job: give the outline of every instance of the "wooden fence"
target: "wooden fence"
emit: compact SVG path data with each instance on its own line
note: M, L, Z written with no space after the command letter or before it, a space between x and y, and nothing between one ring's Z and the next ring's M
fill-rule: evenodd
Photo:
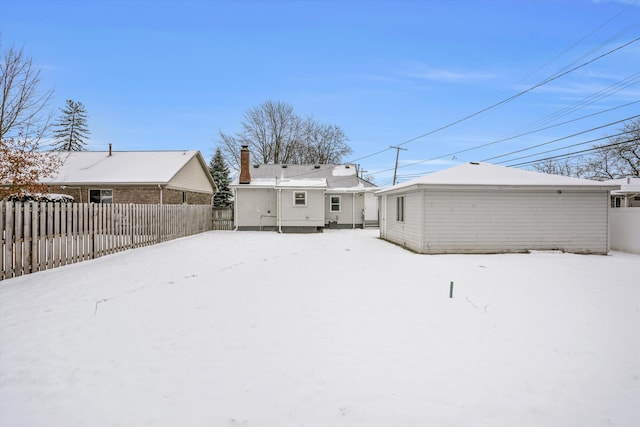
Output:
M152 205L68 203L0 202L0 235L2 244L0 250L0 280L95 258L120 251L144 246L212 230L214 225L211 205Z
M214 230L234 230L234 213L233 208L220 208L214 207L213 210L213 218L212 218Z

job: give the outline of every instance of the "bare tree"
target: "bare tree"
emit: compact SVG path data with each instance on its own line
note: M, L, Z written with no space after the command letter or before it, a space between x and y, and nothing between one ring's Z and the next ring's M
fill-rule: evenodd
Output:
M4 51L0 38L0 185L0 199L11 193L42 190L42 179L54 172L58 164L58 158L52 154L39 151L41 140L49 128L50 114L45 110L52 95L52 91L39 92L40 78L40 71L33 67L31 59L26 57L22 51L11 47Z
M222 151L228 164L239 169L239 153L242 145L247 145L256 161L266 164L273 163L339 163L344 155L348 154L352 151L346 144L347 139L342 129L334 125L324 125L316 122L310 118L303 119L295 113L293 107L281 102L268 101L252 109L245 113L242 123L242 130L235 135L231 135L219 132L218 146Z
M553 174L572 176L598 180L605 180L626 177L640 177L640 118L625 123L621 132L609 138L606 143L594 145L590 153L573 159L571 164L569 159L558 159L546 160L533 165L537 171Z
M583 167L581 166L582 158L576 159L562 159L556 160L550 159L534 164L533 166L536 171L549 174L566 176L581 177L583 173Z
M309 119L306 128L306 146L302 153L303 157L300 163L336 164L341 162L342 158L352 152L351 148L345 143L348 139L342 129L334 125L327 125L321 124Z
M640 118L632 121L625 123L620 134L614 137L610 138L608 142L595 146L596 150L586 163L585 168L585 173L588 178L600 180L607 179L614 179L624 177L640 177Z

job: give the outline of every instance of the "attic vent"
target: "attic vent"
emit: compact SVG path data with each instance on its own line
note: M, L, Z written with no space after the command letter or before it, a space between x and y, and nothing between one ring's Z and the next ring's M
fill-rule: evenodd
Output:
M320 167L320 165L314 165L314 169L319 169Z
M481 163L477 162L470 162L471 165L478 165Z
M287 164L283 164L282 167L282 168L286 168L289 166Z

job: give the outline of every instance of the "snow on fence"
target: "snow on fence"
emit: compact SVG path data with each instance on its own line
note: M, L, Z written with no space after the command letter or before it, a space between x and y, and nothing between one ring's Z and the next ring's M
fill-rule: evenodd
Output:
M213 226L212 209L210 205L152 205L26 202L1 202L0 207L0 235L2 242L0 250L0 280L95 258L125 250L154 244L211 230Z
M610 248L614 250L633 253L640 254L640 208L634 207L628 208L611 208L609 211L609 224Z

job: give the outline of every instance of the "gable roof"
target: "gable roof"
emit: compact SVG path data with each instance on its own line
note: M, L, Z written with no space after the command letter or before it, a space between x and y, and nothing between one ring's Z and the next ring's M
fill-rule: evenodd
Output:
M55 175L44 182L48 184L63 185L129 185L135 184L142 185L167 185L194 157L203 169L203 173L213 189L217 188L199 151L195 150L181 151L113 151L111 155L107 152L86 151L74 152L53 152L64 162Z
M613 190L619 188L619 186L591 180L555 175L485 163L469 162L444 170L425 175L421 177L378 191L378 193L390 192L414 186L493 186L544 187L548 186L557 187L571 187L596 188Z
M251 184L239 184L238 179L233 180L232 185L240 187L249 186L269 186L270 182L272 186L320 187L326 187L327 190L336 189L344 190L357 188L361 191L366 188L376 188L373 184L361 179L357 175L357 169L355 165L311 164L300 165L296 164L260 164L250 166Z

